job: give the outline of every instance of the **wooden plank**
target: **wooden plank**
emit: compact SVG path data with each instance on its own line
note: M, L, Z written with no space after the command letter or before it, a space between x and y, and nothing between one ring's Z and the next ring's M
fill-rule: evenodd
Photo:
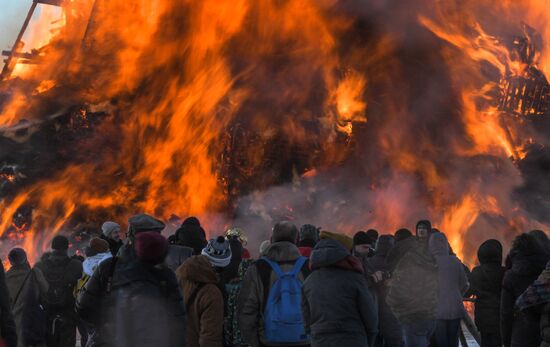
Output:
M16 54L18 54L21 47L21 41L24 34L29 24L32 17L37 6L37 2L33 2L22 27L19 33L13 46L11 54L8 57L0 75L0 80L8 78L11 74L11 73L17 62Z

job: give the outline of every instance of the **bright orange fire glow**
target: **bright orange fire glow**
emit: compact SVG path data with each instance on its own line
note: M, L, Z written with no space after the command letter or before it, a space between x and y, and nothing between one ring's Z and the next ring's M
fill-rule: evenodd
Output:
M533 136L520 113L521 104L509 113L499 106L499 95L510 77L527 77L531 67L550 77L550 13L548 0L460 1L414 0L416 13L394 15L391 9L379 16L381 2L370 1L367 13L345 7L342 1L296 0L194 0L170 1L87 0L66 2L62 9L46 5L31 23L21 51L35 54L33 64L18 64L2 88L9 89L10 99L0 107L0 134L25 120L38 124L71 111L86 130L94 127L94 135L72 146L77 160L26 182L14 195L0 198L0 234L13 230L34 261L57 233L68 233L75 222L100 222L111 217L123 222L132 213L145 212L165 219L199 214L213 233L230 223L224 214L233 202L227 193L228 178L220 175L220 160L226 145L220 139L230 132L233 140L248 143L235 124L253 131L255 138L242 155L248 161L239 168L248 175L270 160L266 143L282 137L290 149L276 148L277 160L302 148L314 159L302 168L289 167L293 194L301 188L311 195L342 179L337 175L315 185L355 151L353 172L368 188L349 191L357 201L324 201L317 216L342 214L346 207L368 200L372 206L358 214L357 220L340 220L326 227L351 232L370 226L388 233L429 215L437 227L446 233L455 252L471 265L475 262L475 246L464 240L490 216L497 216L504 235L494 236L508 243L510 235L544 223L532 222L509 197L521 180L516 164L526 157ZM528 63L506 40L514 36L525 37L530 50L537 32L543 43ZM423 73L441 76L444 86L421 93L432 78L414 81L424 64L436 67ZM30 205L33 219L28 231L14 224L14 214ZM415 44L432 51L433 61L426 62L410 52ZM89 114L92 110L105 113L102 123L92 126ZM283 215L295 215L297 207L285 204ZM256 208L261 192L251 191L251 204ZM10 184L18 184L18 176L3 174ZM274 169L265 169L267 178L280 174ZM384 25L373 19L390 15ZM418 37L407 32L414 22ZM8 131L11 140L24 142ZM506 180L498 175L507 169Z

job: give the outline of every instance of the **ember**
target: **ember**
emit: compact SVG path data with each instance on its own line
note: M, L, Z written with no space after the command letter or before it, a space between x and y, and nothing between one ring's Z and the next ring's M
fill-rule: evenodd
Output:
M492 236L508 243L514 235L529 228L546 228L550 193L540 194L530 187L535 176L539 185L548 186L547 164L538 153L546 150L550 113L550 16L543 0L505 1L359 1L275 0L252 2L243 0L163 1L88 0L84 1L35 1L19 37L2 53L7 56L0 88L0 230L11 245L22 243L28 251L43 251L56 233L72 234L75 242L87 240L104 220L123 220L138 211L178 220L190 214L206 217L206 229L217 230L234 223L257 229L256 241L262 241L274 220L286 217L303 223L314 220L325 228L350 232L375 227L388 233L428 215L447 234L454 249L468 262L473 262L476 241Z

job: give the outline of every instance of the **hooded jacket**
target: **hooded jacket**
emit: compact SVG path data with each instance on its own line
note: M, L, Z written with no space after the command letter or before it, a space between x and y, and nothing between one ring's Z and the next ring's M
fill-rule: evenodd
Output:
M264 273L262 269L270 269L269 265L264 261L258 260L246 272L239 295L237 306L238 317L243 341L253 347L259 346L261 341L266 345L263 329L263 321L265 294L269 290L264 290L264 286L261 274ZM278 262L283 272L287 272L292 269L297 259L301 256L297 247L293 243L285 241L279 241L271 244L266 250L264 256L273 261ZM273 284L277 276L271 271L268 271L269 277L269 289ZM302 281L306 277L303 270L297 277Z
M439 290L438 291L438 300L437 319L448 320L460 319L464 317L465 313L463 302L463 296L468 289L469 285L463 266L459 259L454 255L450 255L450 248L446 236L442 233L434 233L430 236L429 243L429 250L435 259L437 266Z
M96 268L98 267L101 262L107 259L112 257L112 254L109 252L105 253L99 253L93 256L86 258L82 264L84 274L91 277Z
M100 263L98 267L77 298L77 310L80 317L93 328L93 335L88 338L88 347L110 346L115 347L154 347L158 346L175 347L185 345L185 310L180 290L174 272L167 268L160 266L154 266L136 259L134 254L130 251L132 245L128 245L124 258L110 258Z
M414 238L408 238L396 244L402 248L399 250L398 257L393 258L393 265L392 275L386 300L394 315L398 318L401 323L411 323L420 320L431 320L436 319L438 307L438 277L437 266L432 256L425 245Z
M25 262L25 264L14 266L6 273L6 282L10 295L10 300L13 314L17 329L18 342L18 346L21 347L25 346L23 335L23 320L25 305L25 298L28 298L29 291L33 291L36 297L44 296L48 289L48 284L41 271L37 268L31 269L29 264Z
M82 263L78 260L69 258L66 251L59 251L55 250L48 254L43 256L40 262L36 263L36 268L42 271L42 272L47 281L49 271L55 268L63 268L65 275L63 278L64 285L74 288L79 280L82 276L83 270ZM70 295L67 295L67 299L63 308L59 309L52 309L59 312L48 312L49 315L57 314L61 313L70 317L74 317L74 296ZM68 294L72 294L74 292L71 290Z
M540 342L540 336L539 317L531 315L530 312L522 312L515 314L514 307L517 299L537 278L544 269L549 257L546 252L536 247L536 241L532 241L534 247L513 248L510 253L514 255L511 258L512 268L506 271L502 282L501 303L500 307L501 313L501 333L504 346L515 346L520 347L539 346ZM531 236L524 235L520 235L527 240Z
M401 325L386 302L387 293L388 293L387 281L385 280L378 283L374 284L374 288L376 295L376 301L378 306L379 332L385 343L392 346L402 344L402 329ZM389 270L387 259L395 244L394 237L389 235L381 235L378 239L374 256L366 260L369 264L370 269L374 273L379 271L387 275Z
M498 240L488 240L481 244L478 250L478 258L480 265L474 268L470 277L472 294L476 296L475 307L475 322L477 327L480 332L500 335L500 302L502 282L504 274L504 267L502 267L502 246Z
M350 254L340 243L331 239L322 239L315 247L311 255L310 264L313 271L303 284L302 309L306 331L311 334L312 346L332 346L336 344L344 346L362 346L373 345L378 330L378 316L374 300L368 289L367 283L364 277L361 262Z
M183 290L184 298L187 300L186 305L188 311L187 330L187 346L214 347L222 347L223 341L224 303L222 293L217 285L218 280L218 276L210 264L207 258L201 255L191 257L177 269L177 276L180 286Z
M4 341L7 347L17 347L17 334L15 322L12 313L10 305L10 294L6 282L5 273L4 269L3 264L1 264L0 271L0 336Z

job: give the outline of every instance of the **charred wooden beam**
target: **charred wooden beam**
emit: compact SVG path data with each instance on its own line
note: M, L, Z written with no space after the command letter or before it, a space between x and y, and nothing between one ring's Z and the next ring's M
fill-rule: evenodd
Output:
M0 76L0 80L7 79L11 74L17 62L17 58L16 56L22 48L22 39L24 34L33 15L38 3L34 1L31 6L27 14L26 18L20 31L13 46L12 52L8 57L1 72Z
M21 58L30 60L36 57L36 54L32 53L15 52L3 50L1 53L4 56L12 56L12 55L17 58Z

